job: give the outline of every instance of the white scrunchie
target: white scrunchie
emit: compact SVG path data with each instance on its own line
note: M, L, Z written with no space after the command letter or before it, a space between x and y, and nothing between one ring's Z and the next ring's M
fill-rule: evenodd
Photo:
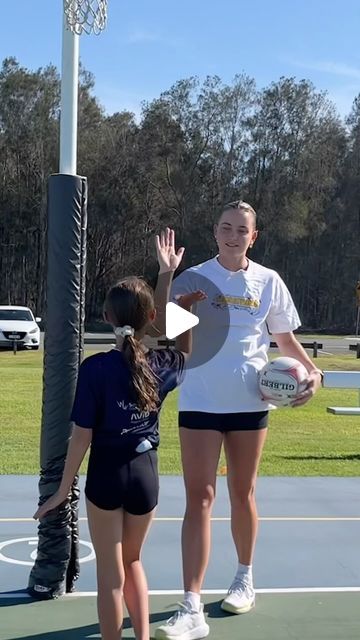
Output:
M124 337L129 336L134 336L135 331L134 330L131 326L127 325L126 325L122 327L116 327L114 330L115 335L118 336Z

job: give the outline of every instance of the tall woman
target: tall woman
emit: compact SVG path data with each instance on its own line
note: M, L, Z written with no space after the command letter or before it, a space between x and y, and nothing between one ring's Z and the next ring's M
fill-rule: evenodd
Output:
M216 477L221 447L225 449L228 488L231 506L231 530L238 562L232 583L222 605L223 610L237 614L248 612L255 604L252 568L258 524L255 491L258 468L267 433L269 405L260 398L257 383L257 373L267 361L271 333L282 355L292 357L302 362L308 372L306 388L294 401L294 406L300 406L309 400L321 384L321 374L292 333L301 323L287 287L276 272L252 261L246 255L257 240L256 213L250 205L240 201L228 204L222 210L213 231L218 247L218 254L209 260L184 271L173 283L173 296L196 289L203 289L208 298L192 311L199 316L199 324L193 331L193 352L187 364L185 378L180 389L179 420L182 461L186 496L186 508L182 531L184 599L179 611L166 623L156 630L156 639L194 640L208 636L209 628L205 620L200 595L210 553L210 518L215 497ZM210 347L217 342L218 349L215 354Z

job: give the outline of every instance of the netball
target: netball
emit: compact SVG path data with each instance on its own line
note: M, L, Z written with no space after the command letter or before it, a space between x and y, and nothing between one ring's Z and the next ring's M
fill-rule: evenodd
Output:
M308 375L306 368L300 362L293 358L289 357L278 357L267 363L259 373L259 388L262 398L277 406L282 407L290 405L291 401L305 388L305 380Z

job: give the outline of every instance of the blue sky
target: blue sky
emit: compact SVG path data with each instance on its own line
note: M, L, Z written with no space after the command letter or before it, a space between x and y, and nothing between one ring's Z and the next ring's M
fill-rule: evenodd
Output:
M82 35L80 47L82 62L87 69L94 73L96 80L95 93L108 113L125 109L139 113L141 102L156 97L179 79L195 75L202 77L218 74L224 82L230 82L236 73L244 72L256 80L259 89L283 75L310 79L318 89L327 90L342 116L349 112L353 99L360 91L360 1L354 0L197 0L109 0L109 16L107 28L99 37ZM33 69L45 66L50 62L60 68L62 0L17 0L13 2L1 1L0 59L14 55L22 66Z

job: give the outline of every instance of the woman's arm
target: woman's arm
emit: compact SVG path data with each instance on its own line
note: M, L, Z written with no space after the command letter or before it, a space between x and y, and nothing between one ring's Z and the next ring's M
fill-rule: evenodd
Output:
M76 425L73 429L69 444L61 482L59 488L56 493L47 500L44 504L39 507L34 515L34 519L41 519L47 513L61 504L66 498L85 455L90 445L92 438L92 429L82 428Z
M297 396L296 400L292 402L292 406L299 406L304 404L309 400L310 400L321 385L323 375L321 370L317 368L295 336L291 331L287 333L275 334L272 336L277 344L282 355L285 356L294 358L303 364L308 372L307 384L305 390Z

